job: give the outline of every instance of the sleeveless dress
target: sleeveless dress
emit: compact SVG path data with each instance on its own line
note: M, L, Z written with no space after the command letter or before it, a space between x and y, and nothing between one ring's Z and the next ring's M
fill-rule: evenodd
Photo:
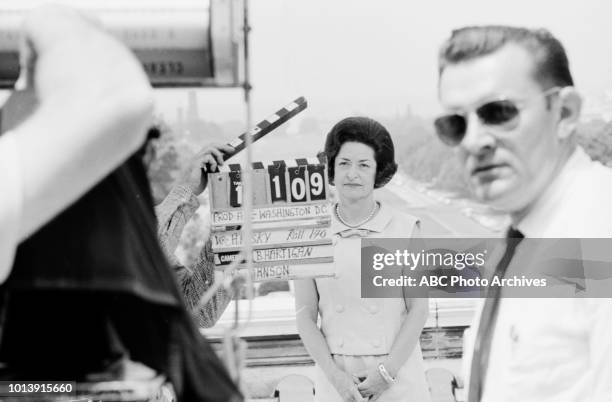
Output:
M334 259L336 266L336 278L317 278L315 282L319 296L319 312L321 320L321 330L326 340L336 364L348 373L353 374L376 366L385 359L407 314L406 306L403 298L373 299L361 298L360 236L398 238L410 237L418 227L419 222L417 218L397 212L381 203L381 208L374 218L356 230L347 227L334 216L332 222L332 232L335 236ZM417 344L412 353L397 374L397 382L387 389L377 401L381 402L403 401L414 402L429 402L430 398L425 376L420 344ZM318 366L315 377L315 402L334 402L343 400Z

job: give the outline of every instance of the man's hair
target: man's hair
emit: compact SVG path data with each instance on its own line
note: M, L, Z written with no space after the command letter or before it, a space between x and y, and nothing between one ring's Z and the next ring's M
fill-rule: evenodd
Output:
M573 86L573 81L569 67L569 62L563 45L547 29L529 29L520 27L502 26L470 26L454 30L449 39L444 42L440 49L439 56L439 75L441 76L447 66L475 59L495 52L507 44L516 44L523 47L532 55L535 62L534 79L545 89L556 86Z

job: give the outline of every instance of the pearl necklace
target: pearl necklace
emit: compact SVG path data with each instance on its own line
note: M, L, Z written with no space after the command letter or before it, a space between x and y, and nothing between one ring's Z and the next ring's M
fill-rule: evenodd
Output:
M378 211L380 203L376 202L375 202L374 206L369 215L362 221L354 225L347 223L347 222L341 215L339 208L339 204L336 204L335 209L336 215L337 217L340 221L342 223L346 226L350 228L357 228L361 226L372 219Z

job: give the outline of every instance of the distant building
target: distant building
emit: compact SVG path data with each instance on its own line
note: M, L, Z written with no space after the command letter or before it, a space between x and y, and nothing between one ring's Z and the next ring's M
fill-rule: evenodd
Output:
M186 117L189 122L192 122L200 119L198 108L198 103L197 94L194 90L190 90L188 93L187 115Z

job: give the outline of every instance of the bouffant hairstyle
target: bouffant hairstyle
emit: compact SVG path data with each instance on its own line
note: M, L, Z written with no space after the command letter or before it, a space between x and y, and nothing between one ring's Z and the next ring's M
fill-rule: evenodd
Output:
M390 181L397 170L398 166L394 159L394 146L390 135L386 128L378 122L368 117L348 117L336 123L327 135L324 152L328 161L328 176L330 184L333 184L335 159L339 152L342 145L346 142L357 142L365 144L369 146L373 149L377 166L374 188L378 188L382 187Z

